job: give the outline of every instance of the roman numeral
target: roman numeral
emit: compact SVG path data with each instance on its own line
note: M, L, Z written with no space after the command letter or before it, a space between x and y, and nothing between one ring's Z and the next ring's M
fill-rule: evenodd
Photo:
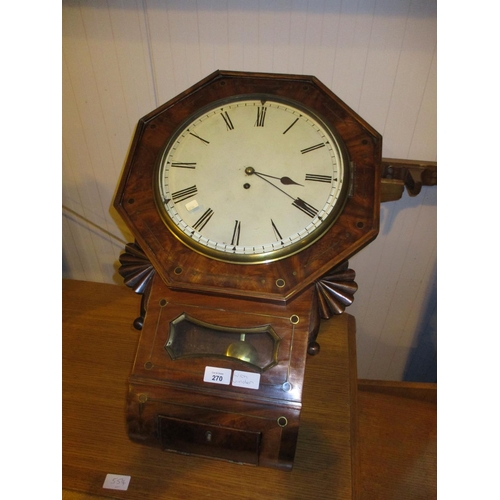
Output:
M180 190L174 193L172 193L172 200L176 203L183 201L193 196L197 193L197 189L196 185L193 185L193 186Z
M209 141L206 140L191 132L189 132L189 134L203 142L203 143L210 144Z
M321 148L325 146L325 143L320 143L318 144L305 149L301 150L301 153L304 154L315 150Z
M201 217L197 220L193 226L193 228L199 231L201 231L213 216L214 212L211 208L208 208Z
M319 211L306 202L299 198L296 198L292 204L294 206L306 214L311 217L314 217L318 212Z
M234 128L234 127L230 118L226 110L223 114L222 112L221 115L226 125L226 129L229 130L233 130Z
M305 179L307 181L313 181L318 182L331 183L332 181L332 176L323 175L315 174L306 174Z
M232 240L231 241L231 245L239 245L240 236L241 226L241 221L236 220L233 232Z
M281 240L283 239L282 236L276 226L273 220L271 218L271 222L272 226L276 239L277 240Z
M192 162L172 162L171 165L171 167L178 168L195 169L196 167L196 163Z
M283 135L287 133L296 123L299 119L300 118L296 118L292 123L283 133Z
M263 106L257 108L257 118L254 126L259 127L264 127L264 124L267 108Z

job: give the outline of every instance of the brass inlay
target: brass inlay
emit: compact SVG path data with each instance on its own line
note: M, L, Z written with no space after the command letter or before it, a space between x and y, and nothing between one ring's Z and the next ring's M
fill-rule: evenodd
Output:
M277 420L278 425L281 427L285 427L288 423L288 421L286 417L282 416L280 416Z

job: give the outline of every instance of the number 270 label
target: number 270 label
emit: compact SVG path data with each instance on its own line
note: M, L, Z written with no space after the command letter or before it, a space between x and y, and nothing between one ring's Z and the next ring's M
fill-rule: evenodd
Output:
M229 369L206 366L205 369L203 381L206 382L225 385L229 385L231 380L231 370Z

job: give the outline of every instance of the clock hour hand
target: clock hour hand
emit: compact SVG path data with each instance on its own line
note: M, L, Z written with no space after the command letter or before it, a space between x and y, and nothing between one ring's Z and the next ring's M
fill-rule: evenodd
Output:
M269 180L262 174L259 173L254 170L253 167L248 167L245 169L245 173L249 175L255 175L271 185L272 186L280 191L287 196L292 199L296 199L295 198Z
M259 172L255 171L252 167L247 167L245 170L246 173L250 175L253 174L260 176L271 178L279 180L282 184L287 185L296 185L303 186L303 185L296 182L289 177L285 176L281 177L282 178Z

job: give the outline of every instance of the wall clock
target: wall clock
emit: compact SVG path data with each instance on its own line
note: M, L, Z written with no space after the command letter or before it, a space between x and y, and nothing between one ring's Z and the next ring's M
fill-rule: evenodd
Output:
M316 78L309 76L217 71L139 121L114 204L136 238L119 260L126 284L143 294L142 311L135 325L143 330L129 384L127 418L129 435L133 440L167 450L289 470L292 466L298 431L306 356L318 352L317 336L320 320L343 311L355 293L354 272L347 267L347 259L376 237L379 225L381 136Z

